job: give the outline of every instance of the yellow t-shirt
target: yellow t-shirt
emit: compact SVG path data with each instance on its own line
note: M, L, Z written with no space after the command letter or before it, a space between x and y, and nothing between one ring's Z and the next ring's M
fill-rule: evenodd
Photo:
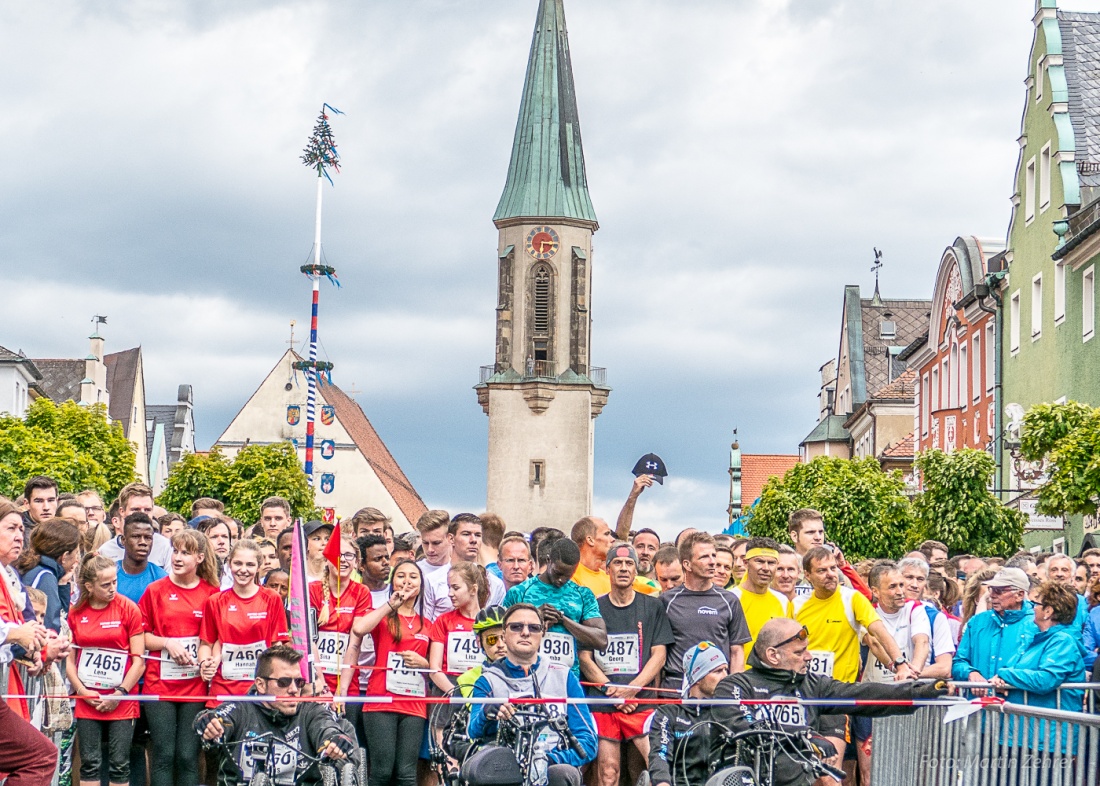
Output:
M743 583L732 590L739 599L752 639L744 646L746 659L751 651L758 634L763 625L772 619L779 618L794 618L793 605L787 597L772 589L767 589L765 593L759 594L749 591Z
M869 601L857 591L841 586L830 598L822 600L812 593L795 607L795 619L809 630L808 646L813 656L810 667L811 672L829 676L839 681L854 683L857 679L860 663L859 654L860 638L859 629L866 629L880 618Z
M579 563L572 578L574 582L591 590L596 597L608 594L611 589L611 583L609 575L606 571L593 571ZM643 594L654 596L659 594L660 588L656 583L639 575L634 581L633 586L634 590Z

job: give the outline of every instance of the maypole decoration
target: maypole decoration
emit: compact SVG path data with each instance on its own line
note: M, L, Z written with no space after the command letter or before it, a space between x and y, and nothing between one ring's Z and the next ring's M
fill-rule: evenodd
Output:
M339 157L329 120L328 111L338 114L344 114L327 103L323 105L314 129L301 158L304 164L317 172L317 187L315 233L312 262L299 268L312 282L312 304L309 351L308 360L295 362L293 368L307 373L306 447L305 468L308 484L312 488L314 484L313 462L317 387L320 381L325 380L331 383L332 363L317 360L319 285L322 275L336 286L340 286L333 267L323 264L321 239L323 179L334 185L328 170L339 173Z

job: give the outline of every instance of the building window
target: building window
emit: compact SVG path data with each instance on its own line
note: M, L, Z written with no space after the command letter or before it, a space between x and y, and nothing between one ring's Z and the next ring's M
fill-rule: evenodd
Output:
M535 270L534 291L534 333L543 335L548 334L550 327L550 313L551 279L549 268L541 266Z
M985 372L985 388L987 393L991 393L996 383L996 357L995 324L992 320L986 325L985 348L985 355L986 359Z
M944 376L948 391L944 398L950 408L955 408L959 406L958 394L959 390L958 384L960 363L960 351L957 342L953 341L950 349L948 373Z
M1054 269L1054 324L1059 325L1064 321L1066 309L1066 265L1062 262L1056 262Z
M982 360L980 334L976 332L972 338L971 345L972 363L971 382L971 386L973 390L973 401L976 403L980 400L982 388L981 371L981 364Z
M1051 162L1050 143L1048 142L1041 150L1039 162L1039 209L1041 213L1048 208L1050 203L1051 183L1051 173L1050 175Z
M1027 163L1025 171L1024 198L1025 221L1029 222L1033 220L1035 216L1036 159L1033 156Z
M929 374L924 374L922 380L921 411L921 422L920 426L922 435L927 435L929 430L929 417L930 413L929 408L930 389Z
M1082 281L1082 329L1083 341L1089 341L1095 335L1095 266L1090 266L1084 271Z
M931 375L931 400L930 404L932 413L939 410L940 391L939 380L939 366L932 368Z
M1043 63L1043 59L1039 58L1036 63L1035 74L1034 92L1036 101L1041 100L1043 93L1044 72Z
M545 486L545 462L542 460L532 460L530 464L530 486Z
M949 408L952 406L951 399L951 372L949 359L945 359L942 363L940 382L941 380L942 389L940 395L940 406L944 408Z
M958 394L959 404L963 409L967 409L969 398L967 381L969 369L968 356L968 348L964 341L959 347L958 386Z
M1042 322L1042 298L1043 294L1042 279L1042 273L1035 275L1032 282L1031 303L1031 334L1033 341L1041 336Z
M1018 290L1012 294L1010 302L1010 351L1014 353L1018 352L1020 348L1020 291Z
M892 339L896 338L896 322L889 320L882 320L880 323L880 339Z

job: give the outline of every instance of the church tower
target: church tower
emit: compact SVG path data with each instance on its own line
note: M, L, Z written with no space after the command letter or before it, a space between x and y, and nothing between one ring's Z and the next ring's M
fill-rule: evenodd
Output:
M594 422L609 398L604 369L590 366L592 237L599 225L588 192L563 0L540 0L506 184L493 220L499 231L495 363L482 369L477 398L489 418L487 509L502 516L509 529L530 530L539 526L554 526L567 531L574 522L590 512L592 492Z

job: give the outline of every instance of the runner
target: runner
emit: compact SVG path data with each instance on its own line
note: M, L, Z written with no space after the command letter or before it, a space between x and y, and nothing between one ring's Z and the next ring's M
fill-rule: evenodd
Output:
M683 584L683 571L677 546L668 545L660 548L654 556L654 576L663 592L667 592Z
M930 650L926 665L922 669L916 660L920 678L950 679L953 655L957 649L949 615L942 612L933 600L926 599L927 586L930 572L929 565L923 559L905 558L896 563L904 583L905 600L922 603L931 628ZM934 545L935 541L925 541Z
M833 551L843 585L858 590L866 599L871 600L871 592L859 575L844 559L842 553L833 544L826 544L823 516L819 511L809 508L794 510L789 516L788 533L796 551L803 559L810 549L818 547L826 547ZM799 583L796 592L798 597L808 597L814 590L805 576Z
M369 534L356 539L356 545L360 555L360 574L363 587L370 593L370 610L384 606L389 598L390 558L388 544L382 535ZM375 654L373 636L358 633L353 625L346 663L359 665L355 678L358 684L358 696L366 694L372 672L370 668L375 665ZM355 728L363 747L367 747L367 735L362 723L362 704L348 704L345 710L348 719Z
M666 689L682 689L683 675L680 669L687 651L703 641L713 642L721 648L733 673L744 669L744 645L752 640L739 600L732 592L713 586L713 579L716 557L714 538L709 533L694 531L684 536L679 547L679 555L684 575L683 585L660 595L676 639L667 658L662 685Z
M580 559L580 551L571 539L561 538L550 543L544 572L531 578L508 592L503 605L508 608L518 603L526 603L537 607L544 622L549 628L541 638L541 654L551 661L570 668L576 678L581 678L576 652L580 648L604 650L608 643L605 625L595 598L590 589L571 581Z
M745 563L746 569L742 582L733 590L741 604L751 638L745 646L746 659L751 651L757 635L765 623L775 618L793 618L793 605L787 597L770 587L779 562L779 544L771 538L756 537L746 541Z
M361 621L373 607L369 590L351 579L358 564L358 550L351 531L342 531L340 541L339 572L327 560L323 570L323 580L310 583L308 589L310 605L316 615L317 637L315 654L317 669L323 676L326 690L336 696L359 695L358 681L354 679L354 660L346 660L353 631L361 636L366 634Z
M202 612L209 597L218 593L217 561L206 538L195 530L183 530L172 537L173 554L168 576L151 584L139 602L144 628L144 646L148 653L144 678L144 693L161 696L160 701L145 704L152 744L151 757L151 786L198 786L198 740L192 729L195 718L202 709L202 703L172 700L178 698L205 695L205 686L199 673L198 652Z
M503 538L498 551L498 561L506 591L530 578L532 566L530 545L525 538L519 535L513 534Z
M585 688L589 697L622 699L625 703L619 708L598 705L591 707L598 730L597 768L600 786L617 786L620 778L621 742L633 742L645 762L649 757L649 740L646 735L645 726L654 709L638 702L654 698L653 692L640 689L653 684L659 677L666 660L668 647L673 643L673 633L660 600L636 592L633 584L637 574L638 558L633 546L621 543L612 547L606 560L612 583L611 592L596 599L608 631L608 646L602 651L581 650L580 655L581 670L586 680L602 686Z
M117 568L112 560L97 554L85 555L79 572L81 591L80 598L69 614L69 624L72 631L74 650L67 661L67 675L75 694L84 697L76 702L75 714L80 758L80 779L82 786L99 786L103 751L107 751L109 783L113 786L121 786L130 784L130 746L139 707L138 702L118 701L135 689L144 670L144 639L141 613L133 602L117 593Z
M772 588L793 602L797 595L797 588L802 577L801 558L793 548L785 544L780 544L778 559L772 584Z
M423 671L428 668L429 624L424 615L423 580L420 568L412 560L403 560L394 567L389 600L365 616L365 630L372 635L377 657L377 668L371 672L367 694L373 696L389 696L395 700L390 704L364 704L362 719L368 740L369 786L388 786L392 783L408 786L416 785L418 757L426 718L426 686Z
M632 543L638 555L639 574L656 582L654 567L654 559L661 545L660 536L652 529L645 528L640 530L633 536Z
M247 692L255 677L256 662L259 655L274 643L289 641L287 620L282 601L275 592L257 585L256 581L261 555L258 544L248 539L237 542L229 554L228 565L233 583L231 587L209 597L203 609L198 656L201 676L209 685L211 695L242 695ZM219 703L212 699L206 706L215 708Z
M615 540L615 535L604 520L594 517L584 517L575 523L571 532L571 540L578 546L580 558L572 579L576 583L591 590L594 596L599 597L611 591L611 580L605 568L608 553ZM644 594L656 596L660 591L659 584L641 576L636 576L633 589Z
M442 695L447 695L455 686L455 677L482 663L484 657L474 630L474 625L481 609L488 597L488 586L483 567L471 562L460 562L453 565L449 571L449 588L450 600L454 608L440 616L433 624L429 635L431 639L429 660L430 678Z

